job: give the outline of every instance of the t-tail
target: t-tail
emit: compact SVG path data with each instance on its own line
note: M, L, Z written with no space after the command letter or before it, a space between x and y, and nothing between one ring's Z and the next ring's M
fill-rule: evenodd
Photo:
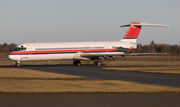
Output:
M156 24L146 23L132 22L131 24L120 26L122 27L126 27L130 26L130 27L125 36L123 36L125 37L120 40L121 41L127 42L136 43L138 37L141 30L141 27L144 26L148 26L163 27L169 27L169 25Z

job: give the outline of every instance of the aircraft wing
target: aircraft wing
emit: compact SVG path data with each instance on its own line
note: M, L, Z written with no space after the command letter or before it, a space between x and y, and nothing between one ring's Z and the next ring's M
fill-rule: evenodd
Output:
M137 56L144 55L156 55L165 54L163 53L128 53L124 55L139 55Z
M152 55L165 54L163 53L114 53L116 54L112 53L114 54L108 53L83 53L79 56L84 57L92 59L95 59L101 57L107 57L120 56L128 56L133 55L131 56L139 55L137 56L144 55Z

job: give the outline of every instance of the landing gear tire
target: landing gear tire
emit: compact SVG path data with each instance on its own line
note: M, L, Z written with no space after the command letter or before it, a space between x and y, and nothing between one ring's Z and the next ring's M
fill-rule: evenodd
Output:
M74 61L73 64L75 66L80 66L81 64L81 62L79 61Z
M101 61L94 61L94 65L101 66Z
M15 66L20 67L20 62L14 62L16 63Z
M99 66L101 66L101 62L99 60L97 64Z
M97 65L97 61L94 61L94 65Z

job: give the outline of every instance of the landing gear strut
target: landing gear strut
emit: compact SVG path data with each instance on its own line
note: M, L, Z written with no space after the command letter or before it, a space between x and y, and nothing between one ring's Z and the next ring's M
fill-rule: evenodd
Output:
M20 67L20 61L16 61L15 64L15 66Z
M81 64L81 62L77 60L74 60L73 65L76 66L80 66Z

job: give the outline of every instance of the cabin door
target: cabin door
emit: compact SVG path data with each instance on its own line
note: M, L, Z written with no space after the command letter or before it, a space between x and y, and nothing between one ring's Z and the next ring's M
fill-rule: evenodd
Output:
M27 45L28 50L28 54L31 55L32 55L32 47L29 45Z
M32 49L30 45L28 45L26 46L27 50L26 51L28 52L23 55L21 55L21 61L25 61L29 60L29 55L33 54L32 53Z
M107 44L106 45L106 52L109 52L109 48Z

